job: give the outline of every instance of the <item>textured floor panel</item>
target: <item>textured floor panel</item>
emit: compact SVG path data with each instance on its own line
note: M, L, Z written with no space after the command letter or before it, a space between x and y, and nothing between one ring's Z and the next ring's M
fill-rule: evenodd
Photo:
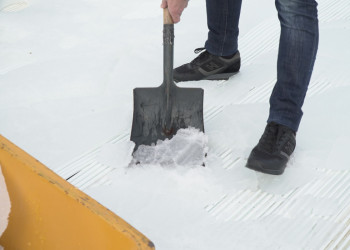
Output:
M316 177L282 194L276 194L268 191L261 187L254 190L248 188L220 195L211 203L205 205L202 209L207 216L215 219L217 227L221 229L237 223L247 224L251 223L265 228L267 234L271 234L280 242L306 249L350 249L350 171L316 168ZM204 118L206 124L223 123L227 118L224 111L235 105L268 105L269 97L276 80L276 76L271 74L263 79L249 74L238 74L228 81L220 81L213 83L203 82L206 93L210 92L210 97L205 101ZM103 145L56 169L57 173L77 187L84 190L95 184L106 184L105 176L113 170L113 168L101 162L98 157ZM273 17L260 24L240 38L240 49L242 56L242 69L254 66L255 61L276 50L278 46L279 28L277 17ZM247 156L245 149L239 150L231 145L213 141L209 153L216 156L219 161L215 167L219 167L228 172L238 167L244 167ZM336 1L326 0L321 3L319 9L320 25L338 20L350 20L350 2L346 0ZM310 83L307 97L313 97L327 92L335 82L345 82L346 78L342 75L324 75L320 72L314 75ZM129 131L124 131L106 143L115 144L129 141ZM242 86L235 86L234 81L237 77L248 85ZM198 87L199 82L191 86ZM291 162L289 168L294 166ZM248 232L242 232L242 236Z
M94 149L84 154L61 166L56 169L56 173L62 177L67 180L72 184L81 189L86 188L98 181L112 171L113 171L113 167L107 165L101 162L98 157L100 152L101 152L102 146ZM104 144L116 144L122 142L129 141L130 136L128 132L124 132L119 135L114 137Z

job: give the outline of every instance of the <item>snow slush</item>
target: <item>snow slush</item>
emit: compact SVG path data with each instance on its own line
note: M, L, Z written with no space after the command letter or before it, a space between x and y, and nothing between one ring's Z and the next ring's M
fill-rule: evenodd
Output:
M133 163L139 163L143 165L150 165L173 166L199 166L205 164L205 157L207 153L208 147L207 149L208 140L207 136L202 132L197 129L191 127L187 129L180 129L175 136L171 140L167 139L163 141L159 140L155 145L148 146L144 145L139 146L138 150L134 154L134 159Z

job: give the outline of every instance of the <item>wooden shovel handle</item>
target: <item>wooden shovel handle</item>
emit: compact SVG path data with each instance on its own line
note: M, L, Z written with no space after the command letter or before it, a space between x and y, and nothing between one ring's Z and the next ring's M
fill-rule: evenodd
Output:
M163 24L174 24L173 20L169 12L168 8L165 8L163 12Z

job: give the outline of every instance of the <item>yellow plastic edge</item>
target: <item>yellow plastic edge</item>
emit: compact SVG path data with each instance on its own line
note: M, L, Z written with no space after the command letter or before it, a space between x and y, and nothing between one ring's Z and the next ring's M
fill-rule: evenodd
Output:
M0 135L0 163L5 180L11 202L11 209L8 226L0 239L0 244L4 249L15 250L29 249L40 250L80 250L108 250L155 249L154 244L142 234L122 219L87 195L79 190L8 140Z

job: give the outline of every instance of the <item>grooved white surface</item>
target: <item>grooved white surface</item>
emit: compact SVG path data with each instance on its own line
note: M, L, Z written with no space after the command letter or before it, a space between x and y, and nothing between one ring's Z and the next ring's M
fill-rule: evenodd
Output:
M111 0L92 1L88 0L75 0L62 3L52 0L19 1L8 0L0 2L0 133L34 156L70 182L122 217L151 239L159 250L306 249L350 249L350 162L349 158L350 124L349 100L350 92L350 0L319 0L320 36L320 47L304 107L305 114L297 138L297 148L282 176L267 176L245 168L247 157L263 131L268 113L269 97L276 80L276 64L280 28L273 1L266 0L243 1L240 25L239 47L242 59L241 71L228 81L208 81L181 83L179 87L200 87L205 89L204 106L205 131L209 141L206 166L191 167L129 166L133 145L129 142L132 114L132 89L136 87L154 87L162 83L162 12L159 8L159 3L152 0L117 1ZM190 1L180 23L175 26L175 67L194 58L193 49L202 46L207 36L204 1Z

